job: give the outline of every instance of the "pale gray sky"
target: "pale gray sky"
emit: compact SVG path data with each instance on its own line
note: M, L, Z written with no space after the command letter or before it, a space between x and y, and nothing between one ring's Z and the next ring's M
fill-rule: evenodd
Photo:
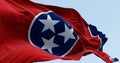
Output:
M119 43L120 36L119 38L120 34L120 20L119 22L120 18L120 0L31 0L42 4L54 5L59 6L72 8L76 9L89 24L92 24L97 26L99 30L100 30L107 35L108 39L109 39L104 47L104 51L108 53L111 57L115 57L120 58L120 41ZM106 63L99 58L92 54L93 55L89 55L85 57L83 57L78 61L70 61L56 60L45 62L38 62L41 63ZM118 63L120 62L115 62Z

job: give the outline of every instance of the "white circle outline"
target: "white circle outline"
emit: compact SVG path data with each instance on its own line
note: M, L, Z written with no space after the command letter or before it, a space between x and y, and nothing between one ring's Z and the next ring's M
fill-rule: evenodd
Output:
M31 44L36 47L39 48L41 48L33 44L30 38L30 34L32 26L33 25L35 21L38 17L39 16L42 14L47 14L51 12L52 12L54 11L50 11L46 12L42 12L36 15L33 19L28 30L28 39L30 43ZM70 53L78 41L80 39L78 35L77 34L77 39L73 45L67 52L60 56L63 57ZM61 16L61 18L62 18L62 17ZM43 49L42 48L42 50L43 50ZM54 55L54 54L53 53L53 55ZM57 55L56 54L56 56L57 56Z

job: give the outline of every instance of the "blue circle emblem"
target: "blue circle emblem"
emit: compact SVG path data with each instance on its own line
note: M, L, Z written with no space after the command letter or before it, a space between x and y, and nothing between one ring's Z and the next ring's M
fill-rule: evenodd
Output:
M32 22L29 29L28 37L31 44L42 49L51 54L53 54L59 56L63 56L69 53L76 43L78 39L79 39L77 35L74 31L73 29L66 20L65 20L57 14L51 11L47 12L45 12L41 13L36 16L35 17Z

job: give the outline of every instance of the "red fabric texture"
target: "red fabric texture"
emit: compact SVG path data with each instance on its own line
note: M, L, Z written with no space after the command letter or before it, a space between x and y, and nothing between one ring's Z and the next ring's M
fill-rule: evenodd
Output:
M92 37L88 29L88 25L85 21L79 14L78 12L73 9L69 8L64 8L53 6L38 4L32 2L28 0L1 0L0 3L1 4L3 4L0 7L0 40L1 38L0 43L0 63L30 63L40 61L46 61L55 59L72 60L78 60L83 56L92 53L96 54L99 57L108 63L112 63L112 62L107 54L103 52L98 50L98 49L100 46L100 39L99 41L98 37ZM28 38L28 32L29 26L32 20L38 13L45 12L49 11L50 9L59 15L63 18L73 27L75 31L78 35L80 39L79 39L77 43L74 47L71 52L64 57L60 57L53 55L50 54L46 52L39 48L33 46L29 43Z

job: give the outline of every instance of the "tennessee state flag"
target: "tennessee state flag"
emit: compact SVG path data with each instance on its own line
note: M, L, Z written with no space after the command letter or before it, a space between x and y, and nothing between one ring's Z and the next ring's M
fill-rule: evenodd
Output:
M0 63L31 63L41 61L45 61L57 59L70 60L78 60L83 56L93 53L102 59L107 63L111 63L115 60L113 60L104 52L102 52L103 45L104 45L107 40L107 39L103 33L97 30L97 29L95 26L87 24L84 19L80 16L78 12L73 9L69 8L65 8L54 6L39 4L34 3L28 0L0 0L0 45Z

